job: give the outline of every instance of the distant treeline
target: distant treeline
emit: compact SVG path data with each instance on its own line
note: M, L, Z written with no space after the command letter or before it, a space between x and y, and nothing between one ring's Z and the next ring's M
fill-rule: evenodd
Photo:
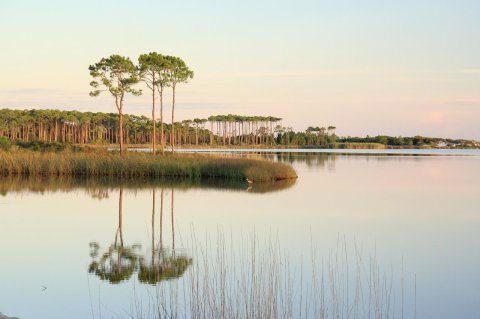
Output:
M176 133L172 135L172 124L164 124L164 138L167 145L171 143L173 137L177 145L279 145L324 146L335 142L334 127L325 128L311 127L304 132L293 132L291 128L287 128L280 125L281 118L270 116L243 116L231 115L214 115L202 120L198 118L176 122L173 127ZM114 144L119 142L119 116L115 113L69 111L51 110L20 110L0 109L0 136L17 143L41 142L46 143L97 144ZM153 123L148 117L124 114L123 123L123 136L125 144L146 144L151 143L153 136ZM161 123L156 122L156 141L162 140L162 131L158 129Z
M340 143L375 143L384 145L388 147L405 148L420 148L424 147L443 148L441 147L450 148L476 148L480 146L478 142L470 140L428 137L419 136L409 137L404 137L400 136L396 137L392 136L379 135L372 137L369 136L365 137L343 137L336 139Z
M213 115L207 118L197 118L172 124L164 124L164 137L160 129L160 122L156 120L155 141L165 140L166 145L171 145L173 137L176 145L185 146L272 146L338 148L377 148L383 145L387 147L479 147L477 142L460 139L445 139L416 136L412 137L393 137L387 136L363 137L338 137L335 133L336 128L332 126L324 127L308 127L305 131L295 132L289 127L282 126L280 118L272 116L245 116L228 114L230 115ZM12 143L22 146L39 143L102 144L119 144L119 115L115 113L44 110L22 110L0 109L0 147L5 148ZM154 133L152 119L142 116L124 114L123 135L124 143L142 145L152 143Z

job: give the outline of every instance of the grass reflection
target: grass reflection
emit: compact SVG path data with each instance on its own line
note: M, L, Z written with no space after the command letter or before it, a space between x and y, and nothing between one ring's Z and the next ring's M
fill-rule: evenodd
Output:
M258 193L263 193L279 191L289 188L296 184L296 179L262 182L250 184L246 181L232 180L209 178L200 178L196 179L188 178L129 178L107 177L97 177L93 178L60 176L51 177L47 176L14 176L10 177L0 177L0 194L4 196L11 192L33 192L37 193L56 192L69 192L83 189L95 198L103 198L108 197L109 190L117 190L121 188L128 190L138 190L156 188L173 188L182 190L197 189L206 189Z

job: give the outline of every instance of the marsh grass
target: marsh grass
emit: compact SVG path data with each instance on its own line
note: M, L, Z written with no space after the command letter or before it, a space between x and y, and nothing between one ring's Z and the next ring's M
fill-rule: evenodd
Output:
M328 255L320 256L317 246L312 243L310 256L303 256L296 260L287 255L280 245L278 239L272 238L262 241L255 235L250 235L239 242L225 238L223 232L219 231L214 242L207 234L204 238L198 238L193 232L191 240L193 262L183 278L178 280L160 283L149 292L148 298L135 295L128 318L319 318L343 318L413 318L417 310L411 305L415 302L413 292L405 297L403 265L400 279L395 276L392 269L383 270L375 252L367 255L356 243L347 243L346 238L339 238L336 247L331 250Z
M19 150L21 151L8 152L4 151L0 152L0 174L4 176L14 176L18 175L29 176L87 176L91 177L112 176L126 178L151 177L179 177L196 179L203 178L217 178L237 180L266 181L281 180L295 178L296 174L293 168L287 164L275 163L266 160L238 158L225 158L188 154L162 156L133 152L122 155L112 152L74 152L70 151L56 152L36 152Z
M341 143L337 143L331 148L338 149L384 149L387 147L383 144L371 142L343 142Z

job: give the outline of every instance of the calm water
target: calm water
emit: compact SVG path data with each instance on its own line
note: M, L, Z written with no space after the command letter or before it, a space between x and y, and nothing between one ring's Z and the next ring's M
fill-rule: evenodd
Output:
M257 256L256 263L279 263L283 280L274 290L306 299L313 296L307 285L315 277L312 273L312 259L316 260L324 279L333 283L326 287L327 304L343 299L339 307L352 307L359 276L365 276L367 283L361 283L361 289L372 291L370 282L378 279L380 295L388 298L380 301L394 317L417 318L480 318L480 152L474 151L467 156L457 151L443 151L435 156L401 156L397 154L322 154L310 152L255 154L272 160L290 162L298 172L298 180L291 182L250 186L244 183L152 181L139 183L106 181L0 179L0 272L0 313L21 318L85 318L154 317L151 311L161 298L166 298L181 315L188 317L193 308L184 308L191 298L192 282L202 286L209 280L216 281L197 295L209 294L223 277L233 296L244 287L238 282L248 277L252 255ZM162 277L149 273L152 264L162 266ZM273 271L263 268L258 271L260 283ZM339 317L347 317L347 311L339 313ZM337 295L332 297L332 286Z

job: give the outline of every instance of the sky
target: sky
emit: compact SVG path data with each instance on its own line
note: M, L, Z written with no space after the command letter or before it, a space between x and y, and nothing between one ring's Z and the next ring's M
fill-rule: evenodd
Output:
M195 73L195 78L177 89L176 120L206 117L215 114L269 115L283 118L282 125L303 131L309 126L337 126L337 135L346 136L380 135L411 136L416 135L480 139L480 1L476 0L328 0L263 0L223 1L101 0L70 1L66 0L0 0L0 108L28 109L33 108L55 108L67 110L117 112L111 96L90 97L88 66L112 54L124 55L136 62L139 55L153 51L181 57ZM145 88L143 97L126 97L125 113L151 115L151 97Z

